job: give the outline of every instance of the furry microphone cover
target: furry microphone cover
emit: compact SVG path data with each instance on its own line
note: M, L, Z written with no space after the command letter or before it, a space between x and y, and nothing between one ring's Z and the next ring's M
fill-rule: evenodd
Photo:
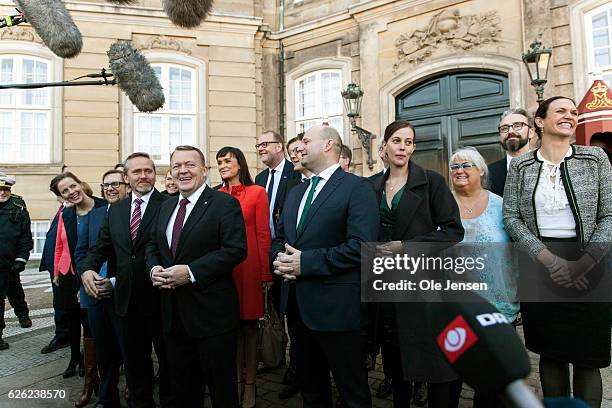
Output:
M111 45L107 54L109 58L109 65L118 85L127 95L133 104L142 112L152 112L161 108L165 101L162 87L154 71L148 62L142 54L130 44L124 41L120 41Z

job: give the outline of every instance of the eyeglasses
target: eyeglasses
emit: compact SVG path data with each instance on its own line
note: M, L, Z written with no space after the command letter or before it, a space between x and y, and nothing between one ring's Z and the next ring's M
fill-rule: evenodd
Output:
M503 125L498 127L499 133L504 134L508 133L510 129L510 127L515 131L520 131L525 126L531 127L529 125L529 124L522 122L516 122L509 125Z
M479 167L473 162L465 162L463 163L454 163L449 166L450 170L453 171L457 171L460 169L467 169L475 167Z
M100 186L103 190L107 190L111 188L116 189L117 189L122 185L128 184L124 182L112 182L110 183L101 183Z
M297 148L297 147L288 151L289 155L297 156L302 154L303 150L302 148Z
M255 148L258 149L263 148L267 148L268 146L269 145L275 143L281 143L277 141L269 141L267 142L263 142L256 144L255 143Z

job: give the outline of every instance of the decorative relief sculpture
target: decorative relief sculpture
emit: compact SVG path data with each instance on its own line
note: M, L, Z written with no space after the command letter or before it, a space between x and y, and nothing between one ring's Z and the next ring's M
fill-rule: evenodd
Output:
M191 50L185 48L182 42L173 38L165 36L161 36L157 36L151 37L142 43L137 47L142 50L147 49L163 49L176 51L191 55Z
M423 61L430 56L442 44L446 44L453 49L466 50L485 44L499 41L498 37L501 31L499 15L497 11L480 14L462 16L458 10L445 10L433 16L426 29L417 29L412 32L400 35L394 43L398 51L398 59L393 68L395 72L403 62L418 63Z
M0 40L10 40L27 41L39 43L43 42L33 29L13 26L0 31Z

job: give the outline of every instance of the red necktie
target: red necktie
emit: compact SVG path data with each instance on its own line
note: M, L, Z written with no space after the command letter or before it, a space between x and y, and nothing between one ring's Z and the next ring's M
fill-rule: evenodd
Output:
M138 198L134 200L135 207L131 217L130 224L130 235L133 242L136 237L141 220L141 209L140 207L144 200Z
M184 198L179 202L180 206L173 226L172 233L171 250L174 258L176 254L186 214L186 207L189 203L189 199Z

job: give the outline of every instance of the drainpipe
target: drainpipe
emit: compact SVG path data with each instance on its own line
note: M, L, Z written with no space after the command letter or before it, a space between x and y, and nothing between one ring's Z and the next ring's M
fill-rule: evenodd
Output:
M280 135L284 136L285 132L285 88L284 67L285 63L284 52L284 47L282 39L279 39L279 50L279 116L280 114L279 131ZM279 32L282 32L284 29L284 0L280 0L279 13Z

